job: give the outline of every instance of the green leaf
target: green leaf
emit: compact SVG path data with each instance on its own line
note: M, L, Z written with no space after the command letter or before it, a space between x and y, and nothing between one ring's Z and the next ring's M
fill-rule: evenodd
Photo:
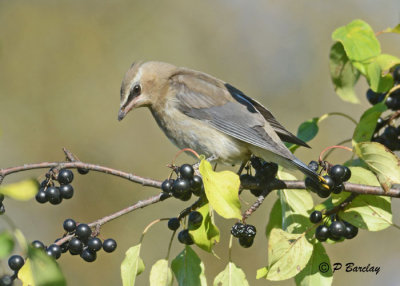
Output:
M267 267L257 270L257 279L264 277L269 280L276 281L288 279L298 274L307 264L312 254L313 246L307 240L304 234L291 234L279 229L273 229L271 232L268 245L268 258L269 262Z
M358 143L368 141L370 141L374 133L378 119L384 111L388 110L384 103L378 103L365 111L361 117L359 122L356 127L354 131L352 140L353 146Z
M20 200L25 201L30 199L34 197L38 191L39 187L39 186L36 180L32 179L33 180L26 180L21 182L10 184L0 187L0 193L1 193L16 200Z
M392 28L388 28L382 31L384 33L396 33L400 34L400 25L399 23L396 27Z
M302 123L300 125L297 132L297 137L303 141L306 142L311 141L317 134L319 130L318 124L320 119L320 117L315 117ZM285 145L291 150L289 151L294 152L299 146L300 145L288 143Z
M140 254L141 244L137 245L129 248L126 252L125 257L122 263L121 264L121 274L123 285L124 286L133 286L135 283L136 276L137 276L144 271L145 267L143 261L140 257L139 254Z
M338 95L342 100L353 103L359 103L359 100L354 91L354 87L359 78L360 73L353 65L347 56L343 46L340 42L336 42L331 48L330 55L330 67L331 79L334 85L335 90Z
M204 272L204 264L193 250L187 245L184 250L173 260L171 266L179 286L184 286L188 285L195 286L203 286L207 285L206 278Z
M24 281L24 285L33 285L42 286L40 285L51 286L61 286L66 285L65 279L58 265L53 258L50 257L42 250L29 247L28 250L28 260L31 261L24 265L25 269L20 274L22 267L18 274L20 279ZM32 284L32 276L35 283Z
M236 218L240 219L242 218L240 209L241 207L239 199L239 194L240 180L238 175L231 171L213 172L211 164L207 160L203 159L200 164L199 169L202 176L206 195L209 202L213 209L220 215L225 218Z
M18 272L18 278L23 284L23 286L35 286L35 282L33 276L31 262L32 261L28 258L27 258L23 266Z
M172 285L173 279L172 271L171 270L168 265L168 261L165 259L159 259L152 267L150 273L150 286L168 286Z
M398 64L400 64L400 58L397 57L389 54L380 54L375 60L375 61L383 71L388 70L394 66Z
M362 142L355 145L355 149L356 153L368 166L370 170L376 174L379 181L382 187L385 191L389 190L393 184L400 183L400 161L398 157L392 152L384 146L379 143L373 142Z
M321 243L314 244L314 249L311 258L306 266L295 278L296 285L301 286L317 285L320 286L328 286L332 284L333 277L332 270L329 257L326 252L325 249ZM328 271L324 272L319 269L324 266L328 266Z
M214 281L214 286L249 286L249 284L242 269L236 266L233 262L229 262L225 269L217 275Z
M340 27L333 32L332 36L332 40L341 42L343 45L347 55L350 60L355 61L362 62L373 58L379 55L381 52L379 41L377 39L374 32L370 26L365 22L361 20L355 20L345 26Z
M378 63L375 60L368 65L367 70L367 78L369 82L370 87L373 91L381 93L386 92L391 89L392 86L393 88L393 80L392 75L388 74L384 76L382 74L382 70Z
M213 246L218 243L220 238L220 234L219 230L215 224L214 224L210 215L210 208L208 203L196 210L203 215L203 218L201 226L195 230L190 230L189 232L195 244L202 249L206 251L211 252Z
M275 228L282 229L282 209L280 199L278 199L274 204L270 212L269 219L266 229L266 236L269 237L271 231Z
M0 259L2 259L9 256L12 251L13 251L15 243L14 242L12 234L8 231L3 231L0 235Z
M370 231L378 231L386 228L392 225L391 201L389 197L370 195L358 195L349 206L344 209L344 211L339 212L339 217L362 229L366 229ZM375 186L380 185L373 173L361 167L350 167L352 174L349 182L359 184L363 184Z

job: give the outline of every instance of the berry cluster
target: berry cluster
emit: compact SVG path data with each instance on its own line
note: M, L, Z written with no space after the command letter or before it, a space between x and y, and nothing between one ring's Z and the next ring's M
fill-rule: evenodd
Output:
M171 195L183 201L187 201L191 198L192 194L196 196L201 196L204 192L203 182L201 177L194 174L194 170L192 166L188 164L184 164L178 168L178 178L174 180L175 179L166 179L162 184L162 191Z
M203 221L203 216L200 212L196 211L193 211L189 213L188 218L188 223L187 228L179 232L178 237L179 242L180 242L186 245L190 245L194 243L192 238L190 235L189 230L194 230L198 229L201 225ZM180 226L180 222L179 218L175 217L168 220L168 228L173 231L176 231Z
M333 219L330 225L323 224L319 225L316 229L315 234L316 239L322 242L327 240L328 238L332 240L337 241L343 238L350 239L354 238L358 233L358 228L346 221L338 219L337 215ZM315 224L321 222L323 218L322 212L318 211L313 211L310 215L310 221Z
M335 165L329 169L328 174L323 176L325 182L319 183L309 177L306 177L305 182L306 188L311 191L318 194L319 197L324 198L329 197L331 193L338 194L344 190L343 182L349 180L351 176L351 172L349 168L345 166L339 165ZM308 166L311 169L317 173L319 164L315 161L311 161Z
M377 142L382 144L392 151L400 150L400 126L395 127L391 125L391 117L390 115L387 119L380 118L378 119L374 134L372 140L373 142ZM400 88L392 92L387 98L385 102L387 108L393 111L400 111ZM383 101L386 96L386 93L376 93L370 89L366 93L367 100L373 105ZM394 85L399 87L400 83L400 65L398 65L393 71L392 75L394 80Z
M92 236L92 231L90 227L86 224L82 223L78 224L72 219L66 219L63 224L63 227L67 234L74 234L74 237L70 240L60 245L56 243L61 239L57 239L54 244L47 247L40 241L36 240L31 243L34 248L43 249L46 253L46 254L56 259L60 258L62 253L69 251L71 255L79 255L84 260L88 262L92 262L96 260L97 256L97 252L103 248L104 251L109 253L114 251L117 246L115 239L107 239L102 242L101 239L95 236Z
M18 255L13 255L8 259L8 263L9 267L15 273L12 275L4 275L1 277L0 278L0 286L9 286L13 285L13 281L17 278L19 270L22 268L25 262L24 258L22 256Z
M273 180L276 176L278 169L278 165L274 163L270 163L262 161L259 157L253 157L250 159L252 167L255 169L255 175L253 176L249 174L244 174L240 176L241 182L252 183L250 182L257 183L262 186ZM255 196L260 196L263 190L262 188L258 189L253 189L249 191Z
M4 214L5 212L5 208L3 203L5 196L2 194L0 194L0 215Z
M231 234L235 237L239 239L239 244L243 247L247 248L253 245L255 234L256 236L256 230L255 226L247 224L240 223L236 223L231 229Z
M46 174L46 179L42 182L41 182L39 191L36 196L37 201L42 204L48 202L54 205L57 205L61 203L63 199L68 199L72 198L74 191L73 187L69 184L73 181L74 176L72 171L67 169L60 169L57 176L56 180L57 180L60 186L55 186L54 182L50 174Z

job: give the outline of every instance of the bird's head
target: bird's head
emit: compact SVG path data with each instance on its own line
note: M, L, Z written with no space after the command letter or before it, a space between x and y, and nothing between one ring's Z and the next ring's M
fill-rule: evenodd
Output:
M173 72L175 66L166 63L158 62L144 62L142 61L133 63L129 70L127 71L121 84L120 105L118 116L119 121L123 119L127 114L130 111L135 108L142 107L151 107L163 98L166 93L167 83L168 85L168 79Z

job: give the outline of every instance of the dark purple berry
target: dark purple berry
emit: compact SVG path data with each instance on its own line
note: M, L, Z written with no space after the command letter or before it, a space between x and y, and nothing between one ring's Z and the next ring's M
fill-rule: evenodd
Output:
M246 226L245 224L244 236L250 238L254 238L256 234L256 229L254 225L247 224Z
M247 248L251 247L253 245L254 239L253 237L249 237L245 236L246 237L239 237L239 243L242 247Z
M178 235L178 241L182 243L183 244L188 245L192 245L194 243L193 240L190 235L188 229L187 229L180 231Z
M110 253L114 251L116 249L117 245L116 241L113 239L109 238L109 239L104 240L103 245L103 250L106 252Z
M83 249L83 244L81 240L75 237L69 241L68 248L71 254L76 255L81 253Z
M317 240L321 242L326 241L329 237L329 228L325 225L319 225L316 229L315 236Z
M343 177L343 180L344 182L349 180L351 177L351 170L346 166L344 166L345 173Z
M87 240L91 234L92 232L91 228L86 224L84 224L82 223L77 226L75 231L75 235L82 240Z
M51 252L51 256L52 256L56 259L60 258L61 254L62 253L61 248L60 246L56 244L53 244L47 247L47 251L50 251ZM47 254L49 254L48 252Z
M177 230L180 226L180 220L176 217L172 218L171 217L168 221L168 228L173 231Z
M186 193L190 192L190 184L189 180L182 178L178 178L174 183L172 193L174 197L178 198L182 198Z
M44 190L44 189L41 188L38 193L37 193L35 197L36 201L42 204L47 202L48 200L46 193Z
M173 179L171 183L171 179L167 179L165 180L164 180L161 186L162 191L168 193L170 193L172 190L174 181Z
M335 185L333 189L332 188L332 193L337 194L341 193L344 189L344 185L342 184L338 184L340 185Z
M13 284L14 279L9 275L2 275L4 276L0 277L0 286L12 286Z
M231 234L235 237L237 238L245 236L246 227L247 226L242 223L237 222L231 229Z
M393 94L386 99L385 103L388 109L394 110L398 110L400 107L400 101L398 97L394 97Z
M382 101L384 97L385 96L381 93L377 93L372 90L373 89L368 89L366 96L371 105L374 105Z
M82 168L77 168L78 173L82 175L84 175L88 173L90 171L88 169Z
M344 166L340 165L335 165L329 169L329 174L336 183L339 184L343 182L345 177L345 171L346 173Z
M71 185L67 184L68 185L62 185L59 187L62 198L67 199L69 199L73 197L74 191L73 187Z
M179 172L182 177L188 179L188 180L192 179L194 174L194 170L192 166L188 164L184 164L179 168Z
M335 220L337 221L333 221L329 227L329 232L332 236L332 237L336 238L340 238L344 236L346 228L344 223L341 221L339 220Z
M311 222L315 224L321 222L322 220L322 212L317 210L316 210L311 213L309 218Z
M94 251L99 251L102 247L102 242L99 238L95 237L88 239L88 241L87 246L89 250Z
M58 174L57 179L57 180L61 185L65 185L70 184L73 180L74 176L72 171L68 169L61 169Z
M33 248L40 249L45 249L45 245L40 241L38 240L36 240L31 243L31 244Z
M192 179L190 181L190 186L191 190L194 195L199 196L203 193L204 193L203 184L202 178L200 176L194 175Z
M80 255L82 259L86 261L87 262L92 262L96 260L97 256L97 255L95 251L91 251L91 250L87 248L88 249L84 249Z
M10 257L8 261L8 264L11 270L15 271L19 271L19 269L21 269L25 262L22 256L18 255L14 255Z
M188 223L190 230L194 230L200 227L202 223L203 219L203 217L201 213L197 211L191 211L188 217Z
M351 224L346 221L344 221L345 227L346 228L345 230L344 237L347 239L351 239L355 237L358 233L358 228L355 226Z
M72 219L68 218L70 219L66 219L63 223L63 226L64 230L70 233L71 232L75 231L76 227L76 222Z
M61 203L62 199L60 191L58 187L51 186L46 189L46 197L51 204L56 205Z

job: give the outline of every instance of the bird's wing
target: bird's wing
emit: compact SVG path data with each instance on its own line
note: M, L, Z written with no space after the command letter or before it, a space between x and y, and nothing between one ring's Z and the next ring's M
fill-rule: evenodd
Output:
M177 106L180 111L190 117L208 122L212 126L218 130L235 138L248 143L268 150L290 159L292 155L280 140L271 125L267 122L263 116L247 98L239 96L234 96L228 91L223 82L204 74L195 73L188 70L184 69L170 77L171 88L174 90L177 100Z
M250 102L262 115L272 127L278 135L280 139L286 142L296 144L305 147L310 148L310 146L287 130L276 120L270 111L261 104L255 100L247 96L242 92L229 84L226 83L225 86L230 93L234 97L241 97Z

